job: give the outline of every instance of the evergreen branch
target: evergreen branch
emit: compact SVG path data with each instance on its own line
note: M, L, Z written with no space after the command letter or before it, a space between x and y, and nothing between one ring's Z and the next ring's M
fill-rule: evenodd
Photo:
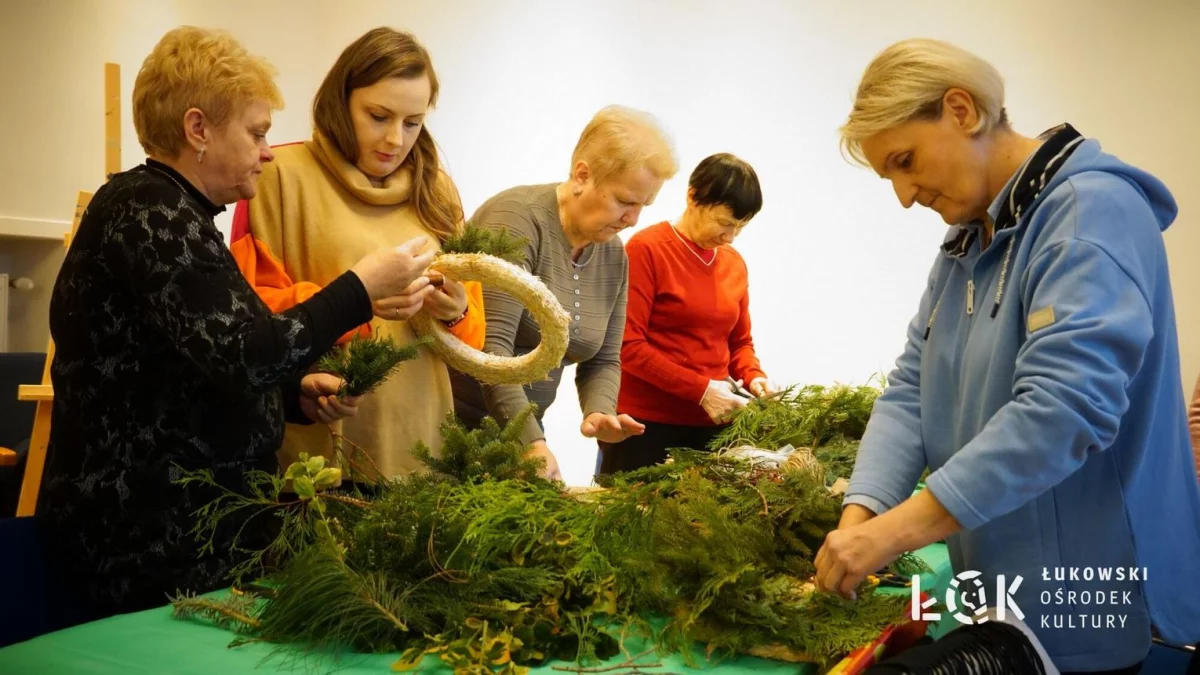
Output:
M757 448L775 450L790 444L794 447L818 447L838 437L861 439L875 401L881 390L869 385L858 386L838 385L828 387L821 385L810 385L803 387L789 387L780 395L774 398L753 400L744 408L735 412L730 424L709 444L712 450L729 449L747 445Z
M301 554L279 578L280 591L277 597L267 604L260 615L261 637L273 642L300 643L309 648L353 649L366 652L392 651L408 629L400 618L402 606L387 576L377 572L362 574L349 567L338 553L325 546L315 546Z
M524 238L514 237L505 229L495 230L487 229L468 223L461 232L446 239L442 244L442 254L465 253L484 254L493 256L518 265L524 262L524 246L528 241Z
M902 577L911 577L918 574L925 574L932 573L932 569L922 560L912 553L904 553L887 566L887 570L892 572Z
M544 460L529 456L526 446L520 439L520 433L529 417L534 414L537 407L530 405L510 419L503 429L492 417L484 417L478 429L467 430L451 412L439 427L444 441L439 455L435 456L425 444L419 442L413 449L413 455L435 474L460 482L512 479L537 482L544 467Z
M318 364L320 370L337 376L345 381L339 396L360 396L371 392L390 377L403 362L417 358L421 347L432 344L432 337L423 337L403 346L397 346L389 336L375 334L367 338L356 335L345 348L335 348L321 358Z
M260 622L252 615L256 598L252 595L234 596L221 600L216 600L182 593L178 593L171 601L174 617L179 618L199 617L219 627L238 633L242 633L255 630L260 627Z
M284 482L282 478L259 471L246 472L249 495L233 491L217 482L209 469L186 471L176 464L174 468L182 473L173 483L186 487L201 487L217 491L217 497L192 513L197 521L189 533L196 541L201 542L200 554L213 553L219 528L231 521L237 526L226 543L233 552L248 555L230 571L230 577L237 581L250 574L259 574L268 570L267 559L273 558L285 561L302 550L316 538L309 511L303 502L280 500ZM242 546L247 528L257 519L268 514L278 515L282 520L277 537L263 549L247 549Z

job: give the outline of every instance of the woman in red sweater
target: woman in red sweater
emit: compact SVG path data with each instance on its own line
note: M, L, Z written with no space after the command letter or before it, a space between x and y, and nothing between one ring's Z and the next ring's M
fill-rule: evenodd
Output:
M621 355L622 376L617 408L645 425L645 433L617 444L601 443L600 475L653 465L666 459L668 447L706 448L734 412L750 400L736 391L747 389L756 397L773 393L755 353L751 333L746 263L730 244L762 206L761 187L752 166L732 155L723 153L705 158L690 175L686 210L675 226L665 221L635 234L626 245L629 265L627 317ZM746 384L745 389L727 382L728 377Z

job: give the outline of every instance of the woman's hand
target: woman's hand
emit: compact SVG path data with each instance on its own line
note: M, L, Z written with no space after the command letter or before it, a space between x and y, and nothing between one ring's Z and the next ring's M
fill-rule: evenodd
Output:
M411 283L401 293L372 302L375 316L383 320L398 321L406 321L420 311L429 297L438 290L431 285L427 277L421 276Z
M403 293L414 283L420 281L434 258L435 252L429 245L429 237L420 236L409 240L396 247L379 249L367 255L352 267L351 271L356 274L373 302ZM424 283L428 284L427 278Z
M913 551L960 531L962 527L929 490L925 489L910 497L899 505L877 516L869 509L853 503L844 509L838 529L829 533L815 560L817 588L854 598L854 588L869 575L879 570L906 551Z
M815 559L816 573L815 582L819 590L835 593L849 599L856 599L855 589L868 575L873 574L897 558L902 551L894 550L894 542L887 531L876 526L878 521L873 519L829 532Z
M314 422L330 423L356 414L359 397L344 397L340 398L336 395L345 382L335 375L324 373L311 373L302 378L300 386L300 406L303 413Z
M620 443L632 436L641 435L645 430L645 426L627 414L609 415L597 412L587 416L581 425L580 432L586 437L593 438L606 443Z
M532 443L527 454L528 456L539 457L545 460L545 468L542 476L548 480L561 480L562 478L560 470L554 455L550 450L545 440L539 440Z
M748 388L753 395L759 398L769 397L779 392L780 388L777 384L765 377L759 377L752 380Z
M468 304L466 288L463 284L444 277L440 287L436 289L426 297L424 303L427 310L433 317L444 322L451 322L462 316L467 309Z
M747 399L733 393L728 382L716 380L711 380L705 393L700 403L703 409L714 423L721 424L728 421L736 410L743 408L747 405Z

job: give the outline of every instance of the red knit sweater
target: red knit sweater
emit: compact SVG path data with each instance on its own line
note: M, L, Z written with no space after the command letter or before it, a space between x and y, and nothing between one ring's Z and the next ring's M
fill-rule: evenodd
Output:
M730 375L748 385L754 378L764 376L752 344L746 264L731 246L722 246L714 252L702 250L665 222L649 227L633 236L625 247L630 262L627 314L622 351L622 378L617 410L643 420L679 425L710 426L714 425L699 404L711 379L721 380Z

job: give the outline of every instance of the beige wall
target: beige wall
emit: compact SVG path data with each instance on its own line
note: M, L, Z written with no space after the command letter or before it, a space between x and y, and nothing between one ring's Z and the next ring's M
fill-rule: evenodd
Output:
M95 190L103 170L103 62L122 64L125 166L142 159L128 116L129 90L140 61L164 31L182 22L224 27L277 65L288 108L276 115L272 143L307 138L311 96L340 49L365 29L383 24L414 30L434 55L443 88L440 106L429 121L469 210L499 189L526 182L557 180L567 168L570 150L584 121L601 105L618 102L650 109L666 123L677 141L684 170L643 216L643 225L674 217L682 210L686 172L712 151L733 151L754 163L764 183L765 208L738 243L751 268L756 341L768 372L784 382L862 381L893 363L944 228L934 213L898 208L891 190L869 172L847 165L838 156L835 130L847 112L857 78L873 54L893 40L919 35L955 40L993 61L1007 77L1010 114L1019 131L1033 134L1065 120L1104 143L1105 148L1163 178L1179 200L1182 215L1166 237L1177 304L1186 388L1200 371L1200 273L1192 265L1200 244L1200 188L1195 167L1200 141L1194 122L1199 105L1200 3L1186 0L1007 0L1003 2L856 0L841 2L790 0L604 0L284 1L45 0L0 2L0 227L6 218L58 220L38 226L55 238L65 226L77 190ZM594 447L578 436L579 412L571 387L565 386L546 423L569 481L590 473ZM30 312L20 322L44 321Z

